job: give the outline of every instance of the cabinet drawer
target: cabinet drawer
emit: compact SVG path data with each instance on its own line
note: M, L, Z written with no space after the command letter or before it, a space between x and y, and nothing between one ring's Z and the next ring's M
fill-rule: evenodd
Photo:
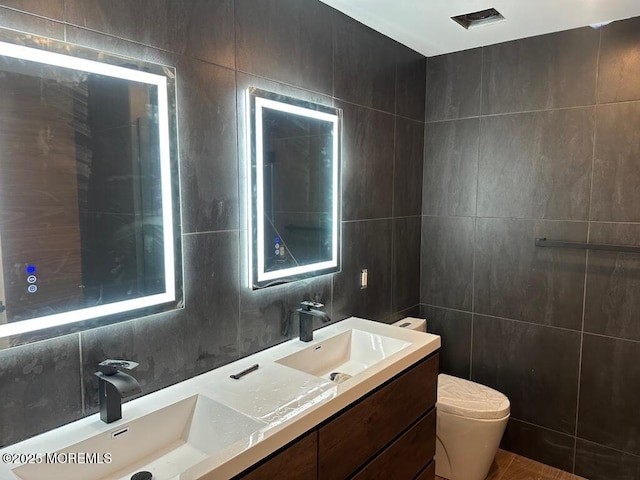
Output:
M433 458L435 451L436 419L435 408L373 460L353 478L357 480L413 480Z
M435 460L429 464L429 466L415 479L418 480L435 480Z
M406 371L390 383L355 405L319 429L319 478L323 480L333 480L346 478L366 462L435 405L436 397L438 362L438 354L435 355Z
M290 480L313 480L317 479L317 431L315 430L295 442L268 460L246 473L241 474L236 478L246 480L263 480L267 479Z

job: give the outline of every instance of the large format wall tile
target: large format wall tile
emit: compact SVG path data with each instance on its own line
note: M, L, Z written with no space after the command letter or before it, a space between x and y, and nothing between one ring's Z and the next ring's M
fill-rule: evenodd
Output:
M280 285L253 291L248 286L242 285L241 290L240 337L240 350L241 356L247 356L292 338L292 330L296 315L294 306L287 301L286 285Z
M162 65L166 65L176 67L179 62L179 56L170 52L149 46L144 45L131 41L71 25L66 25L66 41L70 43L118 55L129 57Z
M426 69L427 59L422 55L408 48L398 44L396 56L397 61L396 68L396 106L395 113L401 116L424 122L425 118L425 97Z
M64 25L56 21L41 17L20 12L12 9L4 8L0 5L0 26L15 30L28 32L32 34L39 35L53 39L64 40Z
M178 67L178 107L180 159L181 168L183 232L192 232L237 229L239 213L238 182L238 162L228 160L237 158L236 145L236 112L235 77L233 71L196 60L184 59Z
M427 319L427 332L441 336L440 365L440 372L467 379L470 379L471 351L472 315L469 313L435 307L427 305L421 305L421 316Z
M62 21L64 14L64 0L2 0L2 6L11 8L34 14L51 19Z
M640 389L640 342L635 342L585 334L583 344L578 430L578 437L625 452L640 456L640 417L638 413L638 393Z
M586 220L588 215L593 149L594 108L581 108L575 109L486 117L481 120L477 212L479 216L500 217L537 218L564 220Z
M237 55L237 69L252 74L286 82L293 85L331 95L333 88L332 61L333 57L332 30L328 27L336 14L332 9L320 2L293 0L235 0Z
M78 335L74 334L33 344L16 347L0 351L0 396L2 403L0 410L0 448L80 418L82 410Z
M582 242L586 241L587 222L566 222L478 218L476 237L476 261L474 285L475 312L541 324L581 330L584 283L585 251L571 249L536 247L533 239L538 237Z
M438 217L423 217L421 248L422 255L421 266L421 303L431 305L470 311L472 306L474 225L474 219L465 217L454 218Z
M392 280L392 312L401 311L420 303L420 264L418 260L420 256L421 216L398 218L392 220L393 235Z
M640 99L640 84L637 80L640 76L640 55L638 55L638 45L640 45L640 16L626 20L614 22L602 28L601 46L599 64L598 87L598 99L599 103L634 100Z
M239 314L238 267L238 232L221 232L215 233L187 235L183 237L185 282L185 309L82 332L82 342L85 400L87 411L95 412L98 405L97 389L92 375L98 362L108 358L133 360L141 364L132 374L141 384L143 395L238 359L238 318Z
M343 222L342 257L342 270L333 276L333 314L335 320L343 319L350 316L357 316L382 321L388 320L391 312L391 270L392 220L387 220ZM360 289L360 275L361 269L368 269L368 288Z
M636 480L640 478L640 456L631 455L590 442L581 439L577 439L576 449L575 470L575 474L591 480Z
M392 113L395 112L395 105L396 55L398 47L381 34L350 18L342 15L336 18L334 26L334 62L333 66L334 84L334 96L340 99Z
M640 340L640 328L638 328L638 312L640 308L640 255L633 253L618 253L594 250L589 253L585 302L584 330L588 332L629 339ZM591 223L590 242L623 245L640 245L640 224Z
M234 66L234 50L233 5L232 0L219 0L215 2L204 0L138 0L134 2L126 0L65 0L65 20L71 24L162 49L230 67Z
M342 208L343 220L359 220L377 218L388 218L392 215L393 187L394 119L392 115L346 103L340 102L337 106L343 109L342 162Z
M420 215L422 204L422 171L424 144L424 127L423 123L396 117L395 126L395 141L393 181L393 217L404 216Z
M510 418L501 443L501 448L569 472L573 469L574 445L576 439L572 436L557 432L515 419Z
M306 281L300 281L253 291L246 285L241 285L240 340L240 356L246 356L255 353L292 338L299 334L299 316L295 311L302 300L311 300L324 304L324 310L330 318L334 318L331 300L331 276L327 275ZM314 322L314 328L320 327L321 322Z
M578 377L578 367L580 355L580 333L566 330L483 316L474 315L473 324L472 380L494 388L503 393L511 400L511 417L573 436L575 430Z
M589 27L572 30L484 47L484 55L482 85L482 114L489 114L547 109L551 108L590 105L595 103L597 60L598 56L599 32Z
M435 121L476 116L480 114L480 99L482 64L482 48L428 58L427 68L426 121Z
M186 316L186 311L179 311L144 318L81 332L82 352L84 402L85 414L97 413L99 407L98 382L94 376L98 363L108 359L126 359L140 364L131 374L140 384L142 396L173 384L183 378L182 370L186 365L179 361L182 355L177 349L187 347L184 336L185 327L183 320ZM123 399L124 403L140 395Z
M387 322L419 313L416 271L419 266L415 234L421 207L425 58L316 1L180 0L6 0L0 8L0 26L61 39L95 49L176 67L181 169L186 308L80 333L67 347L57 340L0 352L1 376L0 388L9 420L0 413L1 442L11 443L97 411L95 364L107 357L123 357L141 361L135 373L146 394L296 336L299 330L294 311L302 299L320 300L331 317L337 320L355 314ZM246 226L245 91L252 86L328 105L337 103L332 95L345 100L345 218L384 218L380 220L345 223L345 265L339 274L253 292L244 283L247 269L244 240ZM263 33L257 37L239 29L241 69L236 70L235 26L246 27L250 22ZM369 289L359 290L359 268L369 268ZM78 373L49 386L60 368ZM395 276L395 309L416 301L412 306L392 313L392 272ZM392 271L393 219L396 227L396 270ZM41 359L52 363L40 366Z
M640 220L640 190L637 186L640 182L640 132L638 128L640 121L640 102L627 103L598 106L597 111L597 126L593 181L593 193L591 215L591 220L635 222Z
M478 165L479 119L467 119L463 120L426 124L424 158L423 205L423 214L431 215L467 216L476 214L476 200Z

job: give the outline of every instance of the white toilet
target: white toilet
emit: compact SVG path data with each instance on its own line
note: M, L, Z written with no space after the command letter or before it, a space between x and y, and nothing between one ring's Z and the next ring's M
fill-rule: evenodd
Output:
M456 377L440 373L438 379L436 441L435 463L437 476L452 480L485 480L496 454L510 414L510 402L505 395L489 387ZM394 325L426 332L426 320L407 317Z

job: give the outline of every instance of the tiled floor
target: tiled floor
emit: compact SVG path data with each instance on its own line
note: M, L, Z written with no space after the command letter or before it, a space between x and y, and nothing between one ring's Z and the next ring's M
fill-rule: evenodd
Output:
M565 472L557 469L514 454L503 450L499 450L493 465L486 480L585 480L580 477ZM436 480L445 480L438 477L436 476Z

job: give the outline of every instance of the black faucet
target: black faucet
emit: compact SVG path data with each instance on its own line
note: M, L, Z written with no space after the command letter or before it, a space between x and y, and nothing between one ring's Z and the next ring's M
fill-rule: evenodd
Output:
M299 337L301 341L308 342L313 341L313 317L317 317L321 319L323 323L331 322L331 318L324 312L317 309L324 307L324 305L320 303L309 301L304 301L300 303L300 308L296 310L299 314Z
M124 369L130 370L138 366L138 363L124 360L106 360L97 365L98 371L94 373L99 379L100 419L106 423L111 423L122 418L121 399L134 395L141 392L141 388L138 382L132 376L120 371Z

